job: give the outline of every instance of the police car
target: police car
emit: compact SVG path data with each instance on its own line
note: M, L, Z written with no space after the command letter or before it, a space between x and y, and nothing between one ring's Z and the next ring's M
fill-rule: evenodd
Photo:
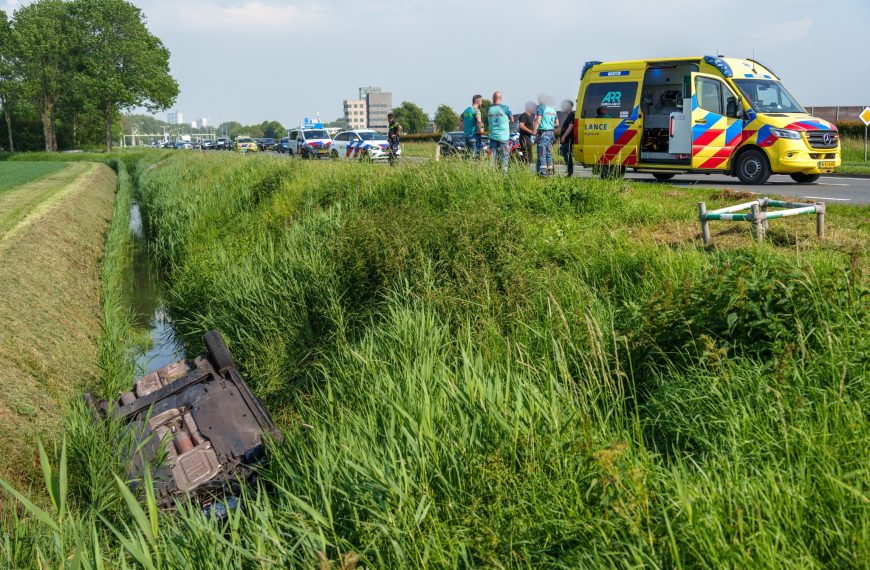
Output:
M373 130L352 130L339 133L333 140L330 157L334 159L379 160L389 160L389 143L386 135ZM401 156L401 149L397 153Z
M326 130L321 127L314 128L299 128L291 130L289 134L289 154L298 156L304 159L317 158L325 158L329 155L330 147L333 142Z

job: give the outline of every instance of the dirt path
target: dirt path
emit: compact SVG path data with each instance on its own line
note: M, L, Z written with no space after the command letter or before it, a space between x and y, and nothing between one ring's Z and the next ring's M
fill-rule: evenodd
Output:
M116 179L114 172L103 164L71 164L68 168L12 190L0 199L0 359L0 452L4 459L0 464L0 477L25 483L34 472L34 438L38 435L48 439L59 431L63 400L73 393L75 386L94 378L97 373L97 340L100 328L100 264L105 235L112 212Z

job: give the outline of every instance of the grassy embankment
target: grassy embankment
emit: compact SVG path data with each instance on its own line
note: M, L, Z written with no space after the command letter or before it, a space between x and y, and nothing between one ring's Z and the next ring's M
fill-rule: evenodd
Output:
M737 201L735 194L600 181L539 180L519 170L506 178L473 164L428 164L391 169L377 165L314 163L221 155L177 154L140 178L139 192L154 251L169 273L169 308L190 349L198 350L202 331L221 328L252 386L265 401L287 435L287 444L272 447L272 463L262 478L272 489L244 498L249 507L224 522L208 521L191 509L156 519L135 511L123 550L157 568L320 567L456 567L864 567L870 551L868 384L868 208L829 207L827 241L816 242L810 218L771 221L769 244L754 245L744 224L716 224L716 248L704 251L697 236L695 202L704 198L712 207ZM79 509L66 515L62 543L33 523L8 550L19 563L38 545L51 565L76 550L93 554L93 536L111 561L122 556L111 532L79 500ZM104 501L106 491L94 484L90 502Z
M94 380L98 374L96 340L100 330L100 262L108 220L112 213L115 177L109 168L98 164L20 163L0 162L0 323L0 452L4 459L0 467L0 476L23 484L29 483L35 474L35 436L53 440L61 424L61 403L78 387Z
M843 166L837 171L842 174L853 174L870 175L870 162L864 162L864 143L863 139L849 138L844 138L842 141L842 154Z

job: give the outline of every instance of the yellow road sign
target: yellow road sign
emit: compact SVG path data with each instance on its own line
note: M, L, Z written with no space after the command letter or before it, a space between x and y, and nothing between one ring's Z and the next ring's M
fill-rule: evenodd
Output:
M865 109L859 114L859 118L862 120L865 125L866 126L870 126L870 107L865 107Z

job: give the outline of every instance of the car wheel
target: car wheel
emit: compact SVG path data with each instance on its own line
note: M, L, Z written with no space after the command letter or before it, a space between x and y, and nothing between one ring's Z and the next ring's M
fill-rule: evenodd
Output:
M675 174L667 173L654 173L653 175L656 180L661 181L665 181L673 179L675 176Z
M740 155L735 166L735 172L741 183L749 185L762 185L766 183L771 175L771 170L766 155L760 150L754 149L750 149Z
M203 337L203 341L213 364L218 371L222 371L228 368L234 367L234 361L219 331L214 330L206 333Z
M800 184L810 184L814 183L820 179L821 174L812 174L794 173L789 176L796 182Z
M336 150L332 150L330 153L330 159L334 160L338 160L339 159L339 155L337 151Z

